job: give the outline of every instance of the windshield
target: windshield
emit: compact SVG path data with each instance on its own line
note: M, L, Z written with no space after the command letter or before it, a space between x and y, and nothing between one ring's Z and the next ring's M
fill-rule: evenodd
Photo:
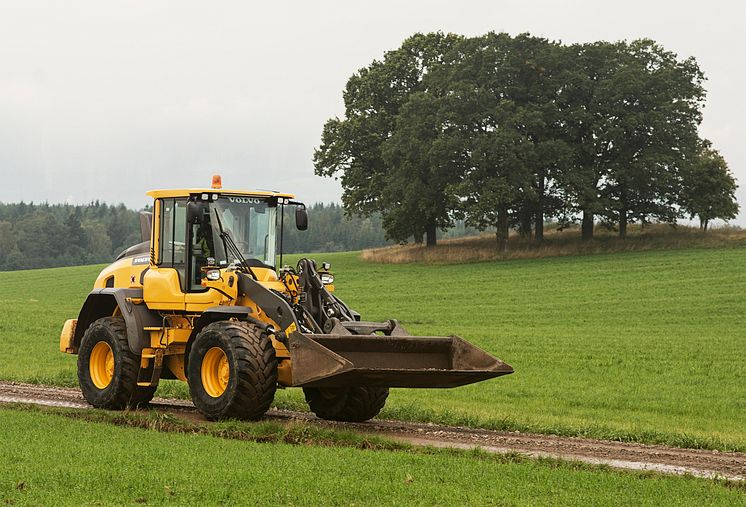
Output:
M265 199L246 196L220 196L217 200L210 204L207 212L193 234L195 246L211 253L217 265L223 267L239 261L227 246L220 235L223 230L233 241L244 258L248 261L253 259L269 266L274 266L275 260L276 208L273 203Z

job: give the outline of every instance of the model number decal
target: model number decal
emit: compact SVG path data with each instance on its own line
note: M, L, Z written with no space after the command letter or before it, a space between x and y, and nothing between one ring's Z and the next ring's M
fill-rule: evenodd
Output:
M229 196L228 198L231 203L257 204L259 204L263 202L263 200L254 198L244 197L231 197Z
M132 264L133 265L149 264L150 260L149 256L138 256L133 259Z

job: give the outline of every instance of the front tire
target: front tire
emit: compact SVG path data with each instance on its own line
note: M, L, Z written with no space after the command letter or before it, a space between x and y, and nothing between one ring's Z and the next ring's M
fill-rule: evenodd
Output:
M197 336L190 351L187 375L193 403L204 416L212 420L231 418L247 419L251 420L260 418L269 408L273 400L277 385L277 361L274 348L265 331L250 323L234 321L219 321L207 325Z
M96 408L119 410L146 405L153 397L156 387L137 387L137 378L141 359L130 351L128 342L125 321L120 317L104 317L93 322L86 331L81 341L77 362L78 378L82 393L87 402Z
M384 406L389 393L389 388L371 387L351 387L347 388L303 388L306 401L311 409L318 417L323 419L347 422L361 422L366 421L376 416Z

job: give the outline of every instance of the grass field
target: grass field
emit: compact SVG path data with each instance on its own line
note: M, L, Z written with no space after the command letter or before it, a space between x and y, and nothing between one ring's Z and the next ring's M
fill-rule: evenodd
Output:
M399 318L413 334L459 334L513 365L515 375L452 390L394 390L382 416L510 429L746 451L746 248L729 248L645 252L453 265L386 265L363 263L355 253L315 256L331 262L339 295L367 319ZM3 292L0 298L0 378L76 386L75 358L57 353L59 330L64 319L75 316L100 267L79 267L19 272L1 273ZM278 391L277 402L282 407L303 408L300 390ZM186 388L164 383L160 394L186 395Z
M482 505L658 505L661 498L674 505L737 505L746 502L745 490L712 481L638 473L614 472L599 468L548 461L529 460L464 452L425 451L405 452L343 448L245 442L202 435L174 434L79 421L37 410L0 408L0 423L4 437L0 441L0 501L8 505L118 505L128 504L179 505Z

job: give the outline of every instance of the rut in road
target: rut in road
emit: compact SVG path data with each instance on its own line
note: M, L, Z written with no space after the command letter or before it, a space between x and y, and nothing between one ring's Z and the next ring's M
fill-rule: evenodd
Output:
M746 481L746 454L742 453L676 448L663 446L513 432L505 432L419 423L375 419L364 423L340 423L321 420L309 413L272 409L265 418L283 421L298 420L327 427L358 431L422 446L464 449L479 448L488 452L502 453L517 452L533 457L547 457L610 466L616 468L653 471L674 474L690 474L694 476ZM78 389L4 382L0 382L0 403L22 403L82 409L90 409ZM207 422L197 413L190 401L156 398L151 405L153 409Z

